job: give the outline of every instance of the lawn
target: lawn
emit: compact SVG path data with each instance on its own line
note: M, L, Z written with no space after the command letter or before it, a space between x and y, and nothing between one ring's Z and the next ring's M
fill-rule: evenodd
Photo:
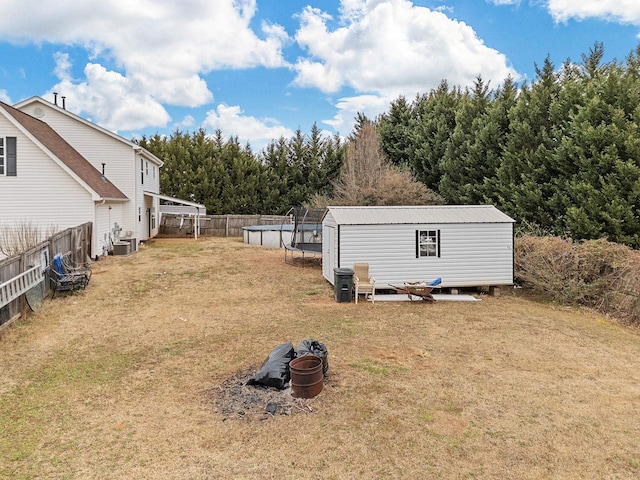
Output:
M536 302L517 295L483 296L481 302L384 302L336 303L318 264L301 268L285 264L283 251L245 245L239 239L155 240L130 257L111 257L96 262L88 290L47 301L44 310L6 330L0 339L0 479L378 479L382 478L487 479L628 479L640 477L640 334L593 312ZM311 401L291 401L286 415L228 409L229 392L251 388L238 386L238 379L256 369L275 346L289 340L295 345L309 337L327 345L330 367L323 392Z

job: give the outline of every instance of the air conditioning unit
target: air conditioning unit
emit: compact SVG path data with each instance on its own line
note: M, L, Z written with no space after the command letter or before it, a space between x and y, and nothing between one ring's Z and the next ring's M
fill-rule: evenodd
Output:
M137 252L137 247L138 245L137 238L124 237L120 237L122 238L119 238L118 243L129 243L130 245L130 253L134 254L133 253Z
M130 255L131 251L131 243L129 242L116 242L113 246L113 255Z

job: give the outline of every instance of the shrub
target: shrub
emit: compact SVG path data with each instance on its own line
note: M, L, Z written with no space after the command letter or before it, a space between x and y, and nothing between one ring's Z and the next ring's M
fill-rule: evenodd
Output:
M584 305L615 316L628 323L640 324L640 253L628 247L602 239L577 243L557 237L545 236L537 236L528 234L516 238L514 254L516 282L532 292L546 295L562 303L576 305Z

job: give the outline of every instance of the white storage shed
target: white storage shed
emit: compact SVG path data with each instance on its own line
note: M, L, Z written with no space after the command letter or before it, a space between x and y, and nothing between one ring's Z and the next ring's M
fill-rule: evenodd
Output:
M334 268L352 268L354 263L369 263L369 274L376 279L376 289L382 289L405 282L422 282L442 278L442 287L466 287L512 285L514 276L513 246L514 230L514 220L490 204L469 206L344 206L328 207L323 220L323 277L334 285Z

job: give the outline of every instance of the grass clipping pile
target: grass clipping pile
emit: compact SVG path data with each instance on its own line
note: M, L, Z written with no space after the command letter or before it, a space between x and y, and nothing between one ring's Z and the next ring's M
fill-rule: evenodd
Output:
M543 294L565 304L582 305L596 309L602 313L609 314L630 325L640 325L640 254L631 248L601 239L577 243L557 237L525 235L515 240L515 260L516 280L524 287L535 293Z

